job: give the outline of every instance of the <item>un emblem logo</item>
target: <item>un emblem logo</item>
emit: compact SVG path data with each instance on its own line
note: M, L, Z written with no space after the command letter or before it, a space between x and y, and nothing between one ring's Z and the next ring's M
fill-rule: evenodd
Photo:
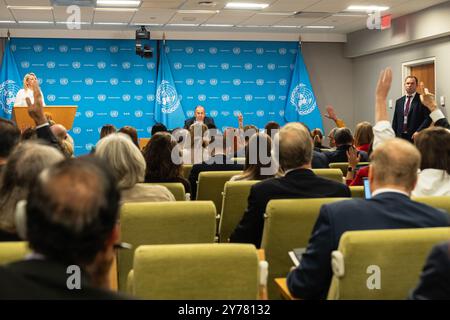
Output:
M198 63L198 65L197 65L199 70L204 70L206 67L205 63L201 62L202 63Z
M143 83L143 79L141 78L136 78L134 81L135 85L142 85Z
M257 85L260 86L264 85L264 79L257 79L256 82Z
M256 113L258 117L263 117L264 115L265 114L263 110L258 110Z
M287 52L286 48L280 48L278 51L280 55L285 55Z
M229 101L230 97L228 94L223 94L221 97L222 101Z
M269 100L267 101L275 101L276 97L275 95L268 95L267 99Z
M268 70L272 70L271 71L275 70L275 66L276 68L275 64L268 64L267 66Z
M189 78L185 80L186 85L191 86L194 84L194 79L190 78Z
M64 86L68 84L69 80L66 78L61 78L59 82L60 82L60 84Z
M233 113L234 116L236 117L240 115L241 113L241 111L239 110L234 110Z
M187 116L189 117L193 117L194 115L194 111L191 110L187 112Z
M175 89L167 80L163 80L157 89L156 96L156 102L161 105L161 111L164 113L171 113L175 111L179 107L180 103Z
M284 116L285 113L284 110L280 110L279 113L280 116Z
M87 53L92 53L94 48L92 47L94 46L88 45L84 47L84 51Z
M136 110L134 114L136 118L141 118L143 115L143 111L141 110Z
M218 80L214 78L213 78L214 79L210 79L209 83L211 84L209 85L216 86L218 82Z
M129 62L123 62L122 64L122 68L126 70L129 69L130 69L131 65L131 63Z
M287 80L285 79L280 79L279 82L280 87L281 86L285 86L287 84Z
M182 68L182 64L178 62L176 63L174 63L174 67L176 70L180 70Z
M81 128L79 127L74 127L72 130L73 133L77 135L81 133Z
M316 107L315 99L313 94L311 90L307 88L304 84L298 84L291 93L290 98L290 104L296 108L297 112L301 115L307 115L311 113Z
M222 63L221 65L221 69L224 70L228 70L229 68L229 64L227 63Z
M233 79L233 85L238 86L241 84L241 80L239 79Z
M151 102L155 100L155 96L151 94L150 94L146 96L147 100L147 101Z
M119 81L117 78L111 78L110 80L110 84L113 85L117 85Z
M242 50L238 47L236 47L232 49L232 51L235 55L239 55L241 51Z
M110 46L109 51L112 53L117 53L119 50L118 46Z
M0 84L0 106L3 111L7 114L11 114L17 92L20 90L19 86L12 80L7 80Z
M215 117L217 117L218 113L218 111L216 110L211 110L210 115L210 116L214 118Z
M264 49L262 48L256 48L256 54L260 55L264 54Z
M155 69L155 63L151 62L150 62L146 64L147 68L147 69L151 70Z
M187 47L186 46L185 51L187 54L192 54L194 51L193 47Z
M253 96L250 94L246 95L245 94L244 100L248 102L253 100Z
M206 99L206 95L202 94L198 95L198 100L201 101L205 101Z
M59 51L62 53L67 53L68 51L68 46L66 45L60 45L59 47Z
M103 102L106 100L106 95L102 94L100 94L97 96L98 100L98 101Z
M110 110L110 116L113 118L117 118L119 114L120 113L116 110L112 110L111 112Z
M216 47L213 47L209 48L209 53L215 55L213 54L217 54L218 51Z
M54 102L56 100L56 96L52 94L48 94L50 95L47 95L47 100L50 102Z
M102 61L98 62L97 65L98 69L105 69L106 67L106 63Z
M122 95L122 100L125 102L127 102L131 100L131 96L129 94L126 94Z
M48 61L46 65L48 69L54 69L56 65L54 61Z
M92 143L89 143L85 145L85 149L88 151L91 151L94 146Z
M91 86L93 84L94 80L91 78L86 78L84 82L85 82L86 85Z
M92 118L94 116L94 112L91 110L89 110L85 112L85 116L88 118Z
M34 45L33 48L34 52L36 53L40 53L44 50L43 49L42 45Z
M73 101L75 102L79 102L81 99L81 95L77 94L76 94L72 96Z
M247 63L244 65L244 69L247 70L252 70L253 66L251 63Z
M81 63L77 61L75 61L72 63L72 67L75 69L79 69L81 67Z
M21 67L25 69L28 68L29 68L30 64L29 61L22 61L21 63Z

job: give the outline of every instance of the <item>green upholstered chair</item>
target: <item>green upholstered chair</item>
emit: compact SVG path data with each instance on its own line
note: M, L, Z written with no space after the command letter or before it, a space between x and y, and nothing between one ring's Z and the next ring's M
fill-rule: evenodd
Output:
M450 196L426 196L424 197L412 197L412 200L424 203L435 208L440 209L446 211L450 216Z
M215 221L216 213L214 205L211 201L200 201L196 202L186 201L179 201L175 202L158 202L136 203L127 203L122 206L120 214L120 225L122 241L133 245L133 250L121 250L118 254L118 258L119 290L125 290L126 280L128 274L132 267L134 249L140 245L151 244L169 244L192 243L213 243L215 238Z
M293 263L289 257L288 252L295 248L306 248L310 238L313 227L319 214L320 207L324 204L345 200L349 198L317 198L315 199L300 199L278 200L270 200L266 208L266 216L263 233L261 247L265 252L265 259L269 263L268 292L270 299L280 299L279 293L276 288L274 280L276 278L286 277L291 268Z
M258 299L259 281L259 262L256 248L252 245L244 244L181 244L179 245L159 245L141 246L136 249L132 273L130 277L132 284L128 286L132 294L140 298L148 299L167 300L254 300Z
M219 242L227 242L231 234L240 221L247 207L247 202L251 187L260 181L254 180L249 181L230 181L226 182L224 187L222 207L219 223Z
M344 177L347 175L347 169L349 165L348 162L336 162L334 163L330 163L329 166L331 168L336 168L341 169L342 172ZM370 163L366 162L361 162L357 165L362 166L366 166Z
M16 261L24 259L27 253L31 252L28 247L28 243L25 241L14 241L12 242L0 242L0 265L7 264Z
M450 228L422 228L418 229L401 229L358 231L345 232L340 239L338 250L332 253L333 276L327 299L397 299L402 300L406 298L411 290L417 285L419 277L427 257L433 246L450 238Z
M157 183L144 183L147 185L159 185L167 187L169 190L174 196L177 202L178 201L185 201L186 199L186 195L184 187L182 183L177 182L167 183L169 182L162 183L164 182L159 182Z
M182 167L182 173L183 177L187 180L189 179L189 176L193 166L192 164L183 164Z
M351 186L349 187L350 189L352 198L365 198L364 186Z
M334 168L326 168L322 169L312 169L312 170L316 175L332 180L342 183L344 183L343 176L341 170Z
M203 171L205 172L200 172L197 185L197 200L209 200L213 201L216 207L217 212L220 212L222 205L222 195L224 188L225 183L230 180L231 177L242 173L242 171Z

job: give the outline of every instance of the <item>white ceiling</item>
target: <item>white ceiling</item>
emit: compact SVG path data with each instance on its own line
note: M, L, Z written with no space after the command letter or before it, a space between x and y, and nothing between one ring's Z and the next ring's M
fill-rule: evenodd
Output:
M106 27L127 30L136 28L136 25L148 25L151 30L179 30L206 31L225 31L229 32L244 31L297 32L318 32L344 34L365 28L366 24L366 17L363 12L352 16L343 11L350 5L381 5L391 7L382 14L391 14L394 18L420 10L449 0L254 0L254 2L270 4L265 10L240 10L224 9L226 3L233 0L211 0L212 5L202 5L198 3L202 0L142 0L137 11L119 12L99 11L92 7L81 7L81 14L82 28L100 30ZM53 6L51 0L0 0L0 28L27 28L32 29L45 26L41 24L23 23L23 21L50 21L44 28L64 29L64 24L56 23L66 21L69 15L66 11L67 7ZM27 10L8 8L8 6L49 6L48 10L37 10L33 8ZM319 30L315 29L303 29L307 25L322 25L333 26L334 29ZM222 24L233 25L225 28L216 26L202 26L202 24ZM208 10L204 12L188 13L180 12L180 10ZM176 26L178 24L192 24L196 27ZM252 2L252 0L234 0L238 2ZM122 23L113 27L108 23ZM302 10L301 16L293 14Z

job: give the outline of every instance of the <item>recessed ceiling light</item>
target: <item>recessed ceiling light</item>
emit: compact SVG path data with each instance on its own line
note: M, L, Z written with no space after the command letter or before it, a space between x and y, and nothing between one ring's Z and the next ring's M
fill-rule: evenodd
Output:
M177 10L177 13L184 14L213 14L218 13L221 11L217 10Z
M138 8L95 8L95 11L110 12L134 12L138 11Z
M235 25L229 24L203 24L199 26L206 27L232 27Z
M52 24L55 22L51 21L19 21L19 24Z
M51 10L54 8L50 6L7 6L8 9L15 10Z
M299 28L302 26L287 25L273 25L270 27L279 28Z
M139 0L97 0L97 6L118 6L133 7L137 7L140 5L141 1Z
M311 29L333 29L336 27L332 26L328 26L322 25L324 26L316 25L318 26L311 25L313 26L305 26L302 28Z
M232 2L228 2L225 7L227 9L255 9L257 10L266 8L270 5L269 4L261 3L250 3Z
M351 5L345 10L348 11L358 11L362 12L371 11L371 12L376 11L384 11L389 9L389 7L385 6L378 6L372 5L368 6L358 5Z
M176 27L180 26L189 27L196 27L200 25L198 24L166 24L166 26L172 26Z
M3 20L1 20L0 23L5 24L10 24L17 23L15 21Z
M94 22L95 25L126 25L129 23L119 22Z

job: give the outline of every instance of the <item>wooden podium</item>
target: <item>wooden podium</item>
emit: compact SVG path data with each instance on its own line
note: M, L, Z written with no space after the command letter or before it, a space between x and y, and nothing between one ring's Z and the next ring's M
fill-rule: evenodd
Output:
M46 115L50 115L52 119L55 123L63 125L69 131L72 127L76 112L78 106L44 106L44 112ZM28 111L26 106L14 106L12 114L12 120L17 124L18 128L22 131L27 128L35 126L34 120L29 116Z

